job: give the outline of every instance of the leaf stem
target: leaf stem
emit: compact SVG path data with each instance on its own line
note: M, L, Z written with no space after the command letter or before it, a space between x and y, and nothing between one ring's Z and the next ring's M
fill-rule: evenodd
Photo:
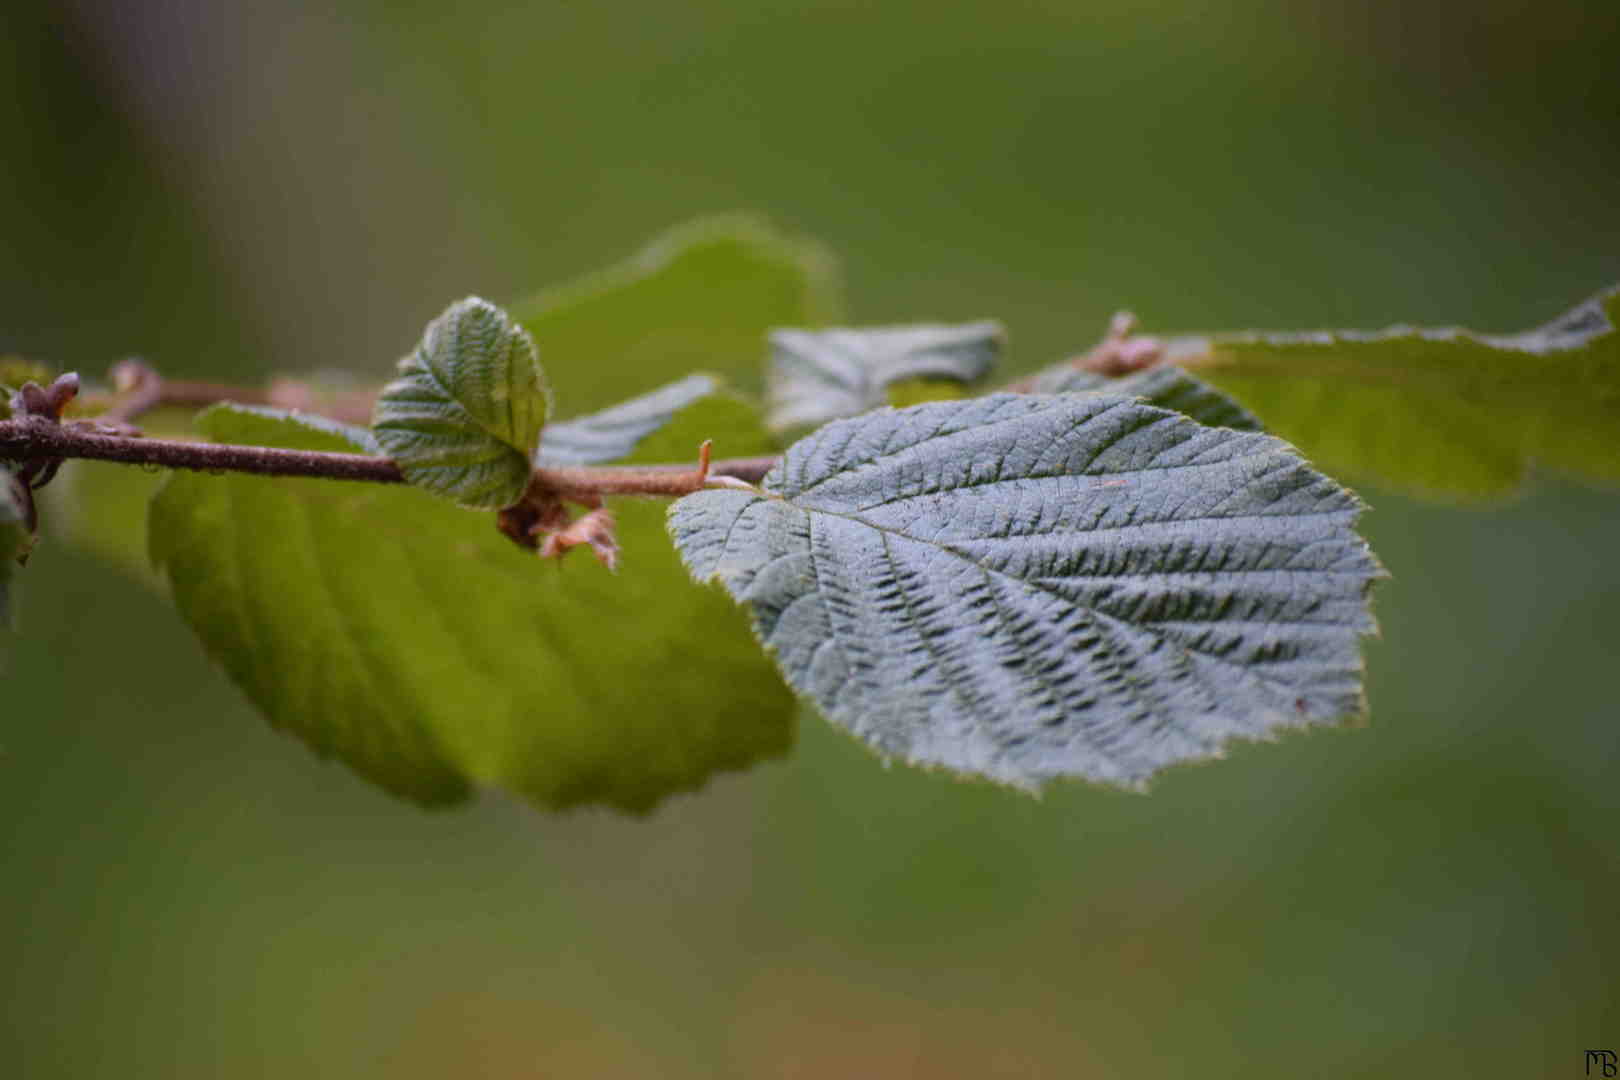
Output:
M23 418L0 421L0 459L19 462L75 458L200 471L231 472L268 476L319 478L389 484L404 483L403 475L391 459L378 456L132 437L95 430L91 424L61 425L38 419ZM680 496L702 489L704 481L689 463L664 465L589 467L544 467L535 469L535 484L565 498L617 495ZM773 456L712 461L708 477L728 476L757 485L777 460Z

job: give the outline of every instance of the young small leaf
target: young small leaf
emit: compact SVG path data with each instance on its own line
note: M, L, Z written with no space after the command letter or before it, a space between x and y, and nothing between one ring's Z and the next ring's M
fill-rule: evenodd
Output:
M477 786L499 786L548 809L598 803L643 812L673 792L699 786L712 774L786 752L794 739L794 703L742 620L723 596L692 588L662 529L662 506L630 499L614 507L628 565L616 576L584 559L559 568L526 555L489 525L418 488L174 472L155 496L149 517L152 560L169 582L180 613L239 687L270 721L394 793L425 804L455 803ZM756 410L718 392L693 402L637 448L637 460L679 460L707 436L737 455L759 453L769 444ZM368 431L271 411L219 405L197 418L209 438L232 443L347 452L376 450Z
M457 302L429 324L418 346L399 363L400 376L385 387L375 407L373 430L385 453L393 458L411 483L473 508L498 508L518 499L529 479L531 463L548 410L547 391L533 340L498 307L475 297Z
M911 378L943 378L969 383L983 377L992 367L1005 339L1000 323L983 321L960 325L924 325L862 329L776 330L770 334L769 417L772 430L789 431L863 413L885 404L885 390L891 385Z
M1206 379L1235 396L1323 468L1399 490L1449 499L1499 497L1518 491L1531 464L1547 465L1604 486L1620 485L1620 287L1615 285L1541 328L1514 335L1489 335L1453 328L1232 335L1178 342L1174 349Z
M1110 395L1004 395L882 411L828 425L790 448L759 493L717 489L685 497L671 510L671 531L694 578L719 580L751 612L756 630L793 686L882 754L1029 787L1064 775L1135 784L1172 762L1217 754L1228 739L1359 713L1363 707L1358 637L1373 630L1366 594L1380 568L1352 528L1361 504L1273 437L1202 426L1176 414Z
M1040 372L1029 381L1028 391L1034 393L1102 393L1135 397L1151 405L1183 414L1205 425L1247 431L1263 431L1260 420L1230 397L1179 368L1170 366L1153 367L1123 376L1113 377L1075 367L1072 363L1065 362Z

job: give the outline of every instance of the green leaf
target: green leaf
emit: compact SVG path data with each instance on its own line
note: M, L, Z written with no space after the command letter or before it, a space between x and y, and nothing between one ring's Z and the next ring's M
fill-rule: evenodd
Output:
M1495 336L1460 330L1399 327L1375 333L1348 331L1279 335L1238 335L1179 345L1179 352L1206 352L1198 373L1235 396L1325 469L1400 491L1452 499L1502 497L1518 491L1531 464L1541 464L1607 487L1620 484L1620 335L1620 289L1617 285L1545 326L1519 335Z
M671 530L694 577L719 580L752 614L756 630L793 686L881 754L1024 786L1067 775L1134 785L1169 763L1217 754L1227 740L1362 712L1360 636L1374 629L1365 599L1379 567L1352 527L1361 504L1273 437L1201 426L1176 414L1110 395L999 395L964 402L928 404L836 422L794 445L765 481L763 493L716 489L685 497L671 511Z
M485 521L414 487L176 473L155 497L150 517L152 558L169 581L179 610L213 656L270 721L396 794L427 804L455 803L476 786L500 786L548 809L593 802L643 812L671 792L699 787L709 775L786 752L794 735L792 700L737 613L723 597L691 586L664 534L660 505L628 499L615 506L626 566L615 576L584 557L553 567L518 549ZM711 394L686 407L668 426L642 441L633 460L683 460L708 436L723 454L758 454L769 444L755 410L724 394ZM299 416L217 406L198 420L210 439L237 443L352 452L370 447L368 433Z
M581 465L609 462L629 456L642 439L666 425L680 412L698 401L719 391L717 380L698 373L621 404L588 416L548 425L543 431L536 457L536 464Z
M516 501L529 481L532 460L548 410L547 390L533 340L498 307L475 297L457 302L429 324L419 345L399 363L400 377L387 385L377 401L372 428L385 453L396 461L409 482L473 508L498 508Z
M1077 368L1072 363L1064 362L1039 373L1030 380L1028 390L1033 393L1104 393L1138 398L1153 406L1181 413L1205 425L1249 431L1263 431L1260 420L1228 396L1179 368L1171 366L1154 367L1122 376L1113 377Z
M26 494L22 489L22 483L10 469L0 467L0 630L9 629L10 622L9 582L13 572L16 558L30 547L31 536L27 527Z
M936 401L953 401L962 400L977 395L968 385L953 380L923 377L896 381L888 386L885 394L886 404L896 407L902 407Z
M754 218L734 215L698 221L665 233L634 258L567 286L546 290L511 310L553 359L551 381L561 400L571 408L597 409L693 371L713 371L744 390L756 389L768 329L785 325L819 325L838 317L841 308L832 259L818 244L778 232Z
M791 329L777 330L770 333L769 422L773 430L786 431L819 425L833 419L858 415L885 404L888 387L906 380L935 377L969 383L985 376L992 367L1004 342L1004 331L998 322L984 321L959 325L931 325L854 329L843 328L814 331Z

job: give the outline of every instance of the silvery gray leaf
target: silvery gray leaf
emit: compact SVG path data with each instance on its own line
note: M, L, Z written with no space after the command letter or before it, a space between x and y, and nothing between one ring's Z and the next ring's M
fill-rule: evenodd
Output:
M663 426L685 407L719 389L716 380L708 375L692 375L645 394L592 414L548 425L543 429L535 458L536 464L563 466L586 465L617 461L630 455L640 440Z
M1056 776L1135 784L1172 762L1217 755L1227 741L1363 712L1360 637L1375 628L1366 603L1371 584L1383 572L1353 527L1362 504L1272 436L1202 426L1176 413L1113 395L1001 395L875 412L828 425L792 446L758 492L714 489L685 497L671 509L670 529L694 578L719 581L745 607L790 684L881 754L1033 788Z
M770 427L777 432L796 429L862 413L886 404L885 390L891 383L910 378L936 377L968 382L981 378L991 369L1005 336L999 322L985 321L959 325L922 325L866 329L778 330L770 334L771 356L768 389Z

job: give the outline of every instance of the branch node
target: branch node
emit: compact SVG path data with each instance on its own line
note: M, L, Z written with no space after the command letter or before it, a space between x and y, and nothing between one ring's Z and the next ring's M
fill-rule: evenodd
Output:
M696 485L699 489L705 486L709 475L711 460L712 440L706 439L701 444L699 448L699 462L696 477Z
M1156 365L1164 359L1165 349L1163 342L1153 337L1136 335L1137 319L1130 311L1119 311L1112 318L1103 339L1090 351L1070 361L1078 369L1115 377L1130 374Z
M611 571L617 571L619 552L614 519L611 512L602 507L589 512L562 528L548 534L538 550L542 559L559 559L574 547L588 545L599 562Z
M140 431L131 421L161 403L165 388L164 380L156 370L138 358L131 357L118 362L109 370L109 377L118 396L97 419L113 433L139 437Z
M58 424L66 407L78 394L80 389L80 380L78 374L70 371L59 376L47 387L43 388L33 381L26 382L12 394L9 404L12 414L19 418L37 418Z
M137 357L129 357L114 364L109 370L109 379L115 391L120 394L128 394L161 382L161 377L156 370Z
M61 428L61 415L80 390L80 378L75 372L59 375L47 388L29 380L11 395L9 404L14 417L26 425L38 428ZM55 477L64 460L61 455L43 455L24 463L15 473L25 493L44 487ZM30 494L25 504L32 533L37 525L37 514Z
M537 471L519 501L497 512L496 529L524 549L537 552L541 558L559 560L574 547L588 545L599 561L610 570L617 570L619 549L613 516L603 506L600 496L588 493L570 494L566 501L586 507L587 513L573 521L562 497L544 485L541 476Z
M752 493L759 494L761 490L753 484L739 478L727 475L716 475L708 477L705 487L712 489L718 488L747 491Z

